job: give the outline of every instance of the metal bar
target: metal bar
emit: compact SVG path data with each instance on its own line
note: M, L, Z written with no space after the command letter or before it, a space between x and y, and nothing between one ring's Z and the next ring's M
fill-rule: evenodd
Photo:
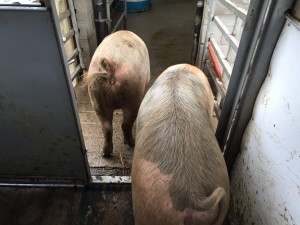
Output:
M107 31L106 12L106 3L102 0L97 0L95 4L95 15L97 15L95 21L96 32L97 38L97 44L99 45L102 41L107 35Z
M241 20L240 18L236 16L236 17L233 29L231 34L235 37L236 40L240 39L241 32L243 29L243 28L245 21Z
M59 22L63 21L65 19L70 16L70 11L68 10L64 11L58 18Z
M204 2L201 0L200 0L197 2L196 13L194 29L194 33L192 50L190 64L194 65L196 64L196 60L198 52L199 42L199 37L201 37L200 32L202 21L203 16Z
M235 20L233 28L231 33L234 37L236 34L236 29L238 22L237 22L239 17L237 16L235 16Z
M110 6L113 2L115 0L106 0L107 4Z
M112 31L111 30L112 33L116 31L119 25L123 19L124 17L125 19L125 13L123 12L116 23Z
M62 36L62 39L65 44L69 39L75 35L75 33L73 29L72 29L64 36Z
M58 184L60 183L54 184L49 183L42 184L26 183L0 183L0 187L18 187L35 188L58 188L56 187L63 188L75 188L73 187L79 188L83 188L84 186L84 184Z
M235 36L236 32L236 29L238 25L238 18L240 17L236 16L235 15L235 20L234 25L232 31L232 36ZM229 44L228 49L226 55L227 60L229 61L229 58L232 48ZM234 51L237 52L237 49ZM241 19L240 21L242 21ZM236 41L236 38L235 39ZM238 46L238 43L237 44Z
M228 58L232 47L229 45L228 48L226 55L227 60ZM228 59L228 61L229 61L229 60Z
M282 1L271 0L267 1L251 0L249 9L252 13L247 16L245 27L247 27L242 36L234 68L222 111L216 134L218 141L224 154L229 173L230 173L235 160L240 150L240 146L244 131L251 117L255 100L262 84L268 72L270 60L277 41L285 22L284 13L287 9L291 8L294 0Z
M289 14L287 14L286 17L289 22L293 24L296 28L297 29L300 31L300 21L296 19L296 18Z
M124 14L125 12L124 21L124 28L126 31L127 27L127 0L122 1L124 2Z
M211 27L212 19L214 15L216 3L216 0L211 0L210 5L210 11L208 19L208 22L206 32L204 44L202 56L202 58L200 62L200 67L203 71L204 68L205 60L207 52L208 42L209 36L211 31Z
M210 40L209 40L218 59L220 63L223 68L223 71L225 71L225 75L226 74L228 78L230 78L232 71L232 69L223 53L213 37L211 37Z
M238 47L238 42L234 37L234 36L230 34L230 32L225 25L220 19L218 16L215 16L213 22L214 20L214 22L217 26L231 47L236 51L237 51Z
M217 80L217 76L218 77L209 60L207 60L206 63L206 67L211 75L211 77L214 83L217 88L219 93L220 93L221 97L224 97L226 93L226 90L223 85L222 82Z
M111 26L111 18L110 18L111 16L109 12L109 18L107 15L107 22L110 27L108 29L110 34L111 33L112 33L116 31L123 19L124 21L124 29L126 29L126 24L127 8L127 4L126 0L124 0L123 3L124 7L123 5L123 10L124 10L122 14L120 16L113 28ZM110 2L110 3L111 4L113 1Z
M209 43L208 45L208 49L209 55L211 59L212 63L214 67L214 69L216 73L220 80L222 80L222 74L219 64L218 60L213 49L211 44Z
M75 14L74 5L73 0L68 0L68 3L71 16L72 26L73 24L73 29L75 33L75 37L76 45L78 50L79 56L80 65L82 69L86 69L86 67L83 60L82 51L80 43L79 33L77 21Z
M108 34L110 34L112 29L111 26L111 18L110 9L110 5L112 1L110 0L106 0L106 7L107 21L108 30Z
M242 35L244 27L245 27L245 21L242 21L239 31L236 35L236 37L238 37L240 39Z
M28 7L27 5L27 7L23 5L22 6L8 5L2 5L0 4L1 11L2 10L11 10L11 8L12 6L14 10L23 11L39 11L43 12L47 11L47 8L43 7L36 7L30 6Z
M73 81L76 77L76 76L81 69L81 67L79 64L74 70L71 75L71 80Z
M235 5L232 1L228 0L219 0L220 4L221 3L232 12L239 17L244 21L246 20L247 12L243 9Z
M76 57L79 53L78 49L74 49L71 55L68 59L68 63Z

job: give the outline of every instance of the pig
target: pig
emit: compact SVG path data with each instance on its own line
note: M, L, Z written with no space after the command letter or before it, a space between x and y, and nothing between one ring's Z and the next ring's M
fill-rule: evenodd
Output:
M146 94L141 104L136 121L136 142L132 164L132 200L135 225L200 225L220 225L227 214L230 196L228 173L224 159L214 134L212 123L213 117L213 95L206 77L202 71L196 67L188 64L178 64L168 68L160 75Z
M107 36L101 43L96 50L91 60L87 75L85 77L85 83L87 86L90 99L93 108L102 126L102 130L104 137L103 157L109 157L113 151L112 134L113 136L112 123L114 110L122 108L123 116L122 128L124 137L124 143L132 147L136 144L132 134L132 128L138 112L139 107L150 79L150 63L148 50L142 39L132 32L121 30Z

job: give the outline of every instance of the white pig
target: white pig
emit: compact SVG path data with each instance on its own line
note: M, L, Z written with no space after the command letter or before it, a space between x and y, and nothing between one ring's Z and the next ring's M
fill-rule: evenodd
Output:
M102 125L102 129L105 140L103 151L103 156L110 156L113 150L112 136L113 134L112 126L113 112L117 109L122 109L123 113L123 119L122 128L124 136L124 143L129 145L130 147L134 147L135 141L132 136L132 128L141 102L143 98L146 87L150 79L150 67L148 50L144 42L135 34L129 31L118 31L107 36L97 48L92 58L88 72L85 78L85 82L88 87L89 96L93 107Z
M230 196L228 173L224 159L215 137L212 125L213 107L213 96L207 79L203 72L196 67L186 64L179 64L168 68L161 74L146 94L141 104L137 119L136 142L132 166L132 196L135 225L221 225L227 213Z

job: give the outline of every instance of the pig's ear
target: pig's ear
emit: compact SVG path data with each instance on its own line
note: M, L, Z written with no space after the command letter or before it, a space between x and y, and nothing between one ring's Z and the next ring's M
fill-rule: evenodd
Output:
M100 63L101 63L101 66L108 75L114 74L115 68L116 67L115 63L110 60L106 58L103 58Z

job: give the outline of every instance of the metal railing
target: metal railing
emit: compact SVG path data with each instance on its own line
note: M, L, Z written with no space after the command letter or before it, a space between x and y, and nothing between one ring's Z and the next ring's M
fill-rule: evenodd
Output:
M226 94L237 52L241 35L243 30L247 14L247 4L243 8L229 0L210 0L209 2L205 1L207 12L206 11L207 22L206 31L202 31L205 35L202 52L199 58L199 65L201 69L207 69L211 75L212 79L217 90L216 99L218 104L217 115L222 107L222 102Z
M79 38L79 32L75 12L74 7L73 0L66 0L62 1L55 2L57 8L53 8L52 10L55 11L54 15L57 15L59 23L64 29L69 31L66 33L62 33L62 40L65 46L65 49L67 53L67 59L69 67L71 79L73 82L78 76L80 71L86 69L86 68L83 62L82 50L81 50ZM68 45L67 42L71 40L72 45ZM70 22L64 24L67 19ZM65 10L61 11L62 8L65 8ZM61 6L58 4L63 4ZM65 7L61 7L64 5ZM68 26L65 25L68 24Z
M122 3L123 7L123 10L116 23L112 28L112 26L111 22L112 22L110 10L110 7L114 0L106 0L106 10L107 16L108 32L109 34L115 32L122 21L124 20L124 26L126 26L127 7L127 5L126 0L120 1L117 3L120 4Z

